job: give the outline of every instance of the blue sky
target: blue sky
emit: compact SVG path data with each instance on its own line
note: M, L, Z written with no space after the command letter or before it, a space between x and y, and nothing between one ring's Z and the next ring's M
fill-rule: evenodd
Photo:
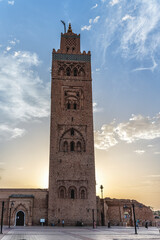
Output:
M97 182L97 194L99 194L99 186L103 183L105 196L121 198L134 198L155 208L160 208L158 200L160 196L160 101L159 93L160 85L160 5L159 0L89 0L73 0L18 0L12 1L0 0L0 117L0 187L47 187L49 152L49 125L50 103L50 85L51 55L53 48L58 49L60 45L60 35L63 30L63 26L59 20L63 19L67 25L71 21L73 32L81 34L81 50L91 50L92 56L93 102L94 113L95 147Z

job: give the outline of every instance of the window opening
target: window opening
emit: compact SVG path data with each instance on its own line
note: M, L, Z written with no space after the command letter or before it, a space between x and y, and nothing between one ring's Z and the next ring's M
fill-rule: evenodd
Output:
M70 151L72 151L72 153L75 149L75 143L72 141L70 144Z
M71 128L71 136L74 136L74 130L75 129Z
M71 193L71 199L74 199L75 197L75 192L72 188Z
M68 143L69 142L65 141L63 147L64 152L68 152Z
M81 190L81 199L85 199L85 190Z
M70 76L70 68L67 68L66 73L67 76Z
M68 101L67 105L67 109L70 109L71 107L70 103Z
M66 49L67 53L69 51L69 47L67 47Z
M74 104L74 110L78 109L77 108L77 104L75 102Z
M84 76L85 74L83 68L81 68L80 71L80 76Z
M60 198L64 198L65 196L65 194L64 189L61 189L60 192Z
M74 72L74 76L77 76L77 69L75 67Z
M81 152L81 142L77 142L77 151L80 152Z

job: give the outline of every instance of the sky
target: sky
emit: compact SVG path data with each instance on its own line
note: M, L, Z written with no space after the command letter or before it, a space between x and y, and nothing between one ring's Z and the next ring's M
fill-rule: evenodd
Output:
M95 151L97 195L100 194L100 185L104 185L104 197L135 199L155 209L160 209L160 98L159 94L160 84L160 4L159 0L63 0L10 0L0 0L0 188L48 188L49 150L50 104L51 69L51 56L53 48L60 49L60 35L63 30L63 26L60 20L64 20L68 26L71 21L73 33L81 34L81 50L91 51L92 60L93 100Z

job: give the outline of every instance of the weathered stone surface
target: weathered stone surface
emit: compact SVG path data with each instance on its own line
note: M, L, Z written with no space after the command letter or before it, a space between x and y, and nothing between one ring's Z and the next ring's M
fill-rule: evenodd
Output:
M75 225L77 221L92 225L93 217L93 208L96 220L96 204L95 181L94 145L93 138L93 124L92 101L92 89L91 72L90 53L80 52L80 36L75 34L71 30L66 33L61 35L61 47L57 52L53 51L52 66L52 78L51 101L51 108L50 153L49 193L48 216L48 220L49 224L64 220L66 225Z

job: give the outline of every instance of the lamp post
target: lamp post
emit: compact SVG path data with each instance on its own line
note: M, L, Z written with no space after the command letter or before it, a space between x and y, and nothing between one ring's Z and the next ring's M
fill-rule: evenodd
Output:
M1 234L3 234L2 230L3 228L3 221L4 207L4 201L2 201L2 207L1 220Z
M95 228L95 226L94 221L95 223L94 214L94 209L92 209L92 216L93 224L93 228Z
M103 189L104 189L103 185L100 185L101 193L101 197L103 200Z
M101 193L101 198L103 202L103 208L101 218L102 216L102 226L104 226L104 204L103 193L103 189L104 189L103 185L100 185Z
M132 202L133 213L134 219L135 233L136 234L137 234L137 230L136 221L135 212L135 208L133 207L135 207L133 203Z
M9 213L9 227L10 229L10 225L11 215L11 210L14 205L13 201L12 203L11 201L11 205Z

